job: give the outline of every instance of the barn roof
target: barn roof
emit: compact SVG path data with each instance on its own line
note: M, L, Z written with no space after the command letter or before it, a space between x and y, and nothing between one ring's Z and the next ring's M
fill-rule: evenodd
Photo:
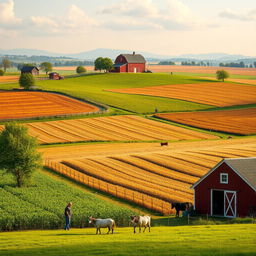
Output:
M250 157L246 158L234 158L224 159L220 162L206 174L190 188L194 188L219 167L221 164L225 163L235 172L249 185L255 190L256 190L256 157Z
M21 72L31 72L34 68L37 69L38 72L39 70L37 67L33 66L24 66L23 68L22 66Z
M140 54L120 54L124 57L125 57L128 63L146 63L146 61L144 57Z

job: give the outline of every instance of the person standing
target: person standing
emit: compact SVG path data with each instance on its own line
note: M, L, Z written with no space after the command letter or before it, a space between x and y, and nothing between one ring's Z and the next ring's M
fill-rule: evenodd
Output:
M71 210L72 204L73 203L69 202L65 209L64 213L65 219L65 224L66 222L65 227L65 228L63 229L68 230L70 229L71 216L72 214Z

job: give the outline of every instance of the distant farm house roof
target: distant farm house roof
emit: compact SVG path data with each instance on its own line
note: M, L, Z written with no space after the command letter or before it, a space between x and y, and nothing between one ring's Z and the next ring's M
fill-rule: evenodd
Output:
M128 63L146 63L146 61L144 57L140 54L135 54L136 53L132 54L121 54L121 56L125 57Z
M33 66L24 66L23 68L22 66L21 72L30 72L34 69L36 69L38 72L39 70L37 67Z
M224 159L212 169L204 176L191 187L194 188L200 183L216 169L223 163L225 163L235 172L252 187L256 190L256 157L251 157L247 158L240 158L228 159Z

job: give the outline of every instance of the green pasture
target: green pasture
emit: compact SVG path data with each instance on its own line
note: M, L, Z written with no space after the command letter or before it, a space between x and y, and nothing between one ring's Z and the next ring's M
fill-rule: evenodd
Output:
M54 175L49 175L49 172L44 171L40 171L35 174L31 185L27 187L19 188L15 186L14 182L10 176L0 172L0 231L7 230L43 229L49 229L62 228L64 224L63 214L64 209L68 202L73 202L74 212L72 219L72 223L73 227L83 227L88 226L88 216L105 217L111 217L117 220L118 225L127 225L130 215L134 213L134 211L121 205L114 204L96 196L98 195L91 191L83 189L67 183L67 179L61 179Z
M59 80L55 81L51 80L37 80L37 86L45 90L62 92L76 97L106 104L113 107L137 113L153 113L156 107L159 112L168 111L190 111L210 108L211 106L179 100L157 97L134 95L110 92L105 91L109 89L142 87L162 85L190 83L206 82L212 82L209 80L183 76L172 76L168 74L99 74L95 75L91 75L72 78L67 78L63 80ZM0 84L0 89L10 89L14 87L18 87L18 84Z
M166 255L193 256L212 256L216 255L227 256L255 255L256 251L256 229L255 224L235 224L231 225L218 225L167 227L152 227L151 232L139 233L133 234L133 227L122 228L117 227L113 234L106 235L106 229L102 229L102 235L95 235L95 228L77 229L72 229L69 231L60 230L44 231L34 231L18 232L0 233L0 255L7 256L12 256L16 255L23 256L33 256L40 255L49 256L64 255L81 256L85 255L126 256L162 256Z

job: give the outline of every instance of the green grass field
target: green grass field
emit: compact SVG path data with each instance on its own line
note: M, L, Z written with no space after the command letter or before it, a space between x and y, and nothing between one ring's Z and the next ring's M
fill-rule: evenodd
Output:
M46 90L62 92L76 97L106 104L118 108L138 113L153 113L156 107L159 112L166 111L188 111L211 108L211 106L179 100L157 97L134 95L115 93L106 91L107 89L124 88L142 87L158 85L174 84L206 82L212 82L207 80L183 76L171 76L167 74L100 74L98 75L92 75L73 78L67 78L63 80L54 81L52 80L41 80L36 83L38 87ZM0 84L0 89L10 89L14 87L18 87L18 84Z
M245 255L247 256L256 254L256 228L255 224L236 224L232 225L196 226L168 227L153 227L150 234L149 232L133 234L133 227L121 228L117 228L113 235L105 235L107 229L102 229L102 235L95 235L95 228L77 229L72 229L68 232L63 230L43 231L35 231L0 233L0 255L5 256L19 255L20 256L34 256L39 255L50 256L65 255L80 256L84 255L127 256L162 256L166 255L195 256L203 255L207 256L222 255L236 256Z

